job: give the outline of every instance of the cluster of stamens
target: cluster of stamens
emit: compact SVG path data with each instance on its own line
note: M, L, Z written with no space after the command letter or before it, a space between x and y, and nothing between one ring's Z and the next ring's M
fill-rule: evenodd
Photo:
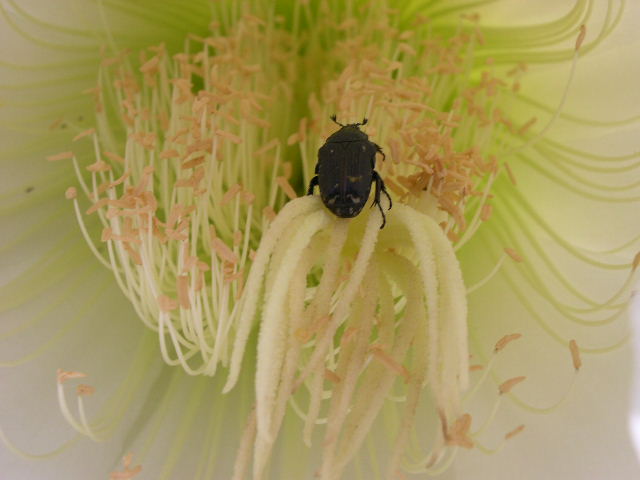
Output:
M472 417L463 406L486 379L494 357L485 365L469 365L466 294L483 286L503 264L504 254L487 277L466 289L456 253L491 216L492 183L503 172L516 183L506 163L500 163L496 136L524 137L535 119L518 126L500 110L500 96L518 91L523 65L510 73L511 83L483 70L479 80L472 79L474 49L484 41L474 22L446 41L430 34L417 42L412 33L380 24L335 44L335 50L352 52L322 89L309 97L309 115L295 124L287 115L271 115L296 96L281 74L293 75L291 38L267 27L265 21L247 14L229 33L214 25L212 36L189 38L190 52L170 56L161 45L142 54L138 68L126 54L104 59L101 85L91 92L97 101L97 128L83 132L75 139L92 138L97 159L83 171L74 155L67 152L50 159L73 158L83 192L91 204L82 214L75 189L69 189L84 233L95 253L109 269L145 324L157 332L164 361L194 375L215 375L220 364L230 370L225 391L232 389L242 373L242 362L255 361L246 348L252 331L258 327L255 411L249 417L236 464L235 478L243 479L252 463L254 478L262 477L288 411L302 417L304 442L318 442L316 425L325 423L320 478L340 478L384 408L394 403L401 417L388 467L390 476L400 470L437 472L452 460L456 447L474 447L483 428L471 431ZM333 127L328 118L336 111L341 119L369 117L366 133L387 151L387 162L377 167L397 201L382 232L378 210L371 209L352 221L333 218L316 197L296 198L309 181L319 145ZM429 415L424 406L427 395L437 425L426 449L413 446L418 415ZM105 249L96 246L83 215L97 216ZM506 395L526 377L518 375L499 384L498 396ZM372 48L368 36L384 34L390 40L383 49ZM470 372L482 371L470 394L463 398ZM301 168L287 160L294 144L302 157ZM520 335L509 334L496 344L495 355ZM326 22L327 31L344 31L349 25ZM570 346L577 371L581 361L574 341ZM519 252L505 247L505 254L520 262ZM409 461L404 456L407 449L421 452ZM525 427L519 426L505 434L506 441Z

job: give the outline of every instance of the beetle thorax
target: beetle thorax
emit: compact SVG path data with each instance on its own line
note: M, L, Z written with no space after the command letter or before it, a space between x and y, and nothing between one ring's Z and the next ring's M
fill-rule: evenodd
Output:
M359 129L359 127L355 125L348 125L343 127L339 130L327 138L327 143L341 142L360 141L368 141L368 135Z

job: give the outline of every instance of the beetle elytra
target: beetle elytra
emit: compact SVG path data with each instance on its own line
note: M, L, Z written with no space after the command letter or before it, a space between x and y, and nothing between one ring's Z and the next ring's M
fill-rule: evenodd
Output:
M315 169L315 175L310 182L307 194L312 195L315 186L319 187L321 198L325 206L338 217L345 218L352 218L358 215L368 200L372 183L375 182L375 194L372 206L377 205L383 217L382 228L386 225L386 216L380 204L380 196L383 192L389 200L389 210L392 202L381 177L375 169L375 156L379 151L384 161L385 155L380 146L370 141L367 135L358 128L368 123L365 117L362 122L344 125L338 122L335 115L330 118L342 128L328 137L325 144L318 150L318 159Z

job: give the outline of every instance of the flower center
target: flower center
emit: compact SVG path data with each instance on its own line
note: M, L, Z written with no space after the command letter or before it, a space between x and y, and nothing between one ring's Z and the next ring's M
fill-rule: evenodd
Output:
M404 412L390 469L398 469L418 407L427 386L443 426L433 449L439 456L445 445L471 445L462 415L461 394L468 382L466 293L453 245L463 245L490 215L490 188L500 168L494 156L485 159L492 129L515 129L497 106L504 83L485 71L480 79L472 79L474 45L483 40L476 29L464 29L447 39L433 35L416 36L385 25L368 26L359 35L336 41L331 58L346 50L353 53L334 66L338 74L309 96L310 113L285 143L299 147L302 168L290 161L278 131L287 125L288 115L279 118L278 109L292 100L291 86L282 76L294 61L289 34L271 31L263 20L247 15L225 34L215 24L210 38L190 37L186 51L171 57L161 45L141 53L139 67L125 54L103 59L100 86L95 89L98 131L83 132L94 139L96 161L88 166L89 182L79 173L82 189L92 204L85 213L98 216L108 255L101 257L144 322L157 332L164 361L194 375L215 375L219 364L230 368L226 390L232 388L240 374L247 341L259 310L255 428L247 430L254 447L254 472L264 470L289 404L302 417L304 441L310 445L316 424L326 422L322 471L327 478L339 474L356 452L391 394ZM388 149L390 161L377 165L398 201L382 234L377 210L352 221L333 219L316 197L294 200L301 180L308 181L320 140L328 135L330 113L338 111L341 119L368 115L373 121L367 133ZM394 39L386 47L372 48L366 38L381 35ZM318 33L343 28L329 23L319 26ZM238 472L250 458L238 457ZM308 49L318 48L310 39Z
M82 231L99 259L107 266L144 323L156 332L165 363L181 366L189 375L215 375L220 365L230 370L225 392L232 388L241 374L251 334L258 328L255 411L248 422L243 443L236 465L236 477L241 479L252 458L256 478L265 469L289 406L303 420L302 437L311 446L318 424L325 423L321 478L339 478L383 410L390 402L399 413L389 473L397 472L418 427L417 416L429 403L433 438L425 458L416 461L415 471L435 470L454 446L471 447L471 415L464 413L462 394L469 382L469 349L467 343L467 294L481 287L497 272L507 255L521 262L519 253L508 247L493 269L475 285L466 289L456 253L491 216L492 185L500 174L517 183L507 163L499 163L497 155L533 139L528 133L536 118L515 122L500 105L517 90L524 64L499 77L489 57L480 69L474 51L485 41L473 18L466 19L447 37L431 31L427 20L420 20L413 30L400 30L387 23L339 24L328 17L317 24L308 38L298 38L282 26L282 18L262 19L246 14L231 28L213 24L210 37L188 37L184 52L171 56L162 45L143 51L137 63L125 53L103 59L99 86L90 92L97 99L96 127L77 136L93 138L96 160L82 173L74 157L81 188L92 205L84 212L97 218L106 252L95 244L71 189ZM296 198L310 180L318 149L333 127L328 118L335 112L344 121L369 117L366 133L386 150L388 160L375 166L397 201L389 214L387 227L380 232L380 214L375 208L350 221L333 217L315 196ZM525 378L519 375L500 384L500 394L506 394ZM496 345L496 354L520 335L511 333ZM304 116L291 106L301 99L309 104ZM579 364L578 349L573 347L574 364ZM307 78L309 68L318 74Z

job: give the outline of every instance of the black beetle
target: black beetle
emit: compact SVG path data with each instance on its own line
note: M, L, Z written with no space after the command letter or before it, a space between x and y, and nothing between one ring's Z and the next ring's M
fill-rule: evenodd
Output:
M385 194L389 201L389 210L392 205L391 199L380 176L375 170L375 156L378 151L385 160L385 155L380 146L370 141L365 133L360 130L359 126L363 126L368 122L365 117L361 123L344 125L338 122L335 114L330 118L342 128L330 136L318 152L318 161L315 168L315 176L311 179L307 194L312 196L315 185L319 186L321 198L325 206L338 217L345 218L352 218L358 215L366 203L370 193L372 181L376 183L374 200L372 206L377 205L383 217L381 229L386 225L386 218L380 203L380 196L381 192Z

